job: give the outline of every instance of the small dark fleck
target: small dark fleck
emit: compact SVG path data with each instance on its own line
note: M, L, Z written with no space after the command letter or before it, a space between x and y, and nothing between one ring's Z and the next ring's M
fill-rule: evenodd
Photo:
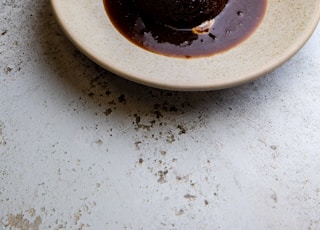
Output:
M158 173L159 177L158 182L161 183L161 184L166 182L166 179L165 178L168 173L168 170L164 170L166 171L158 171Z
M184 210L182 209L180 209L177 213L176 211L176 216L179 216L184 214Z
M181 131L179 131L179 135L184 134L186 133L186 129L181 125L180 126L179 124L177 128Z
M5 35L8 31L9 30L4 30L1 34L1 35Z
M105 109L107 110L103 113L107 116L110 115L112 113L112 109L110 108L109 109Z
M139 164L142 164L143 163L143 159L141 157L139 160Z
M208 205L210 203L206 200L204 200L205 205Z
M104 93L109 96L111 93L112 92L108 90Z
M161 151L161 153L160 151L161 155L165 156L166 155L166 151Z
M244 12L240 11L238 11L237 14L239 16L243 16L244 14Z
M167 136L167 140L165 140L169 143L173 143L175 140L175 138L173 134Z
M276 150L278 148L276 147L278 146L272 145L269 147L273 150Z
M196 196L188 194L184 195L184 198L191 200L195 200L196 198Z
M278 202L278 199L276 194L275 193L271 195L271 199L276 203Z
M124 103L126 100L125 95L123 94L118 97L118 100L120 103Z
M99 145L102 145L103 143L104 142L100 139L98 139L95 143Z
M7 74L11 72L12 70L12 68L10 67L5 67L4 70L5 73Z
M136 147L136 149L140 149L140 146L139 145L143 142L139 141L137 141L134 143Z
M215 37L217 36L211 33L207 34L210 35L208 36L214 40L216 40L217 37Z

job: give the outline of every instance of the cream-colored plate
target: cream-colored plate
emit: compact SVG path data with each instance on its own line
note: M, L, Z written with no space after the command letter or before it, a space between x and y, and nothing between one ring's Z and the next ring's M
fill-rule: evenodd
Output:
M223 53L209 57L190 59L172 58L152 53L134 45L121 35L113 26L106 14L102 0L51 0L55 14L62 28L69 38L82 52L99 65L127 79L143 84L159 88L174 90L211 90L231 87L245 83L265 74L282 64L298 51L306 42L316 27L320 17L320 0L269 0L266 13L262 22L256 31L246 40L239 45Z

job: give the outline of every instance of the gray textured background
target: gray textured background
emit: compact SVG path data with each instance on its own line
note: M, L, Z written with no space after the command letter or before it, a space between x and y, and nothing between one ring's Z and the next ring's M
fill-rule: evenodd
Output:
M0 229L257 229L320 230L320 26L304 48L288 62L273 72L251 83L235 88L220 91L192 93L157 90L126 81L102 69L83 56L65 37L54 19L48 0L0 0Z

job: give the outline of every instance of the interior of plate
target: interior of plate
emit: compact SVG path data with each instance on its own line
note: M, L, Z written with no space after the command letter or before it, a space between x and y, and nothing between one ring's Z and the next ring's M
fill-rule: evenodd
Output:
M50 0L57 18L62 28L72 42L87 56L101 66L127 79L143 84L159 88L174 90L210 90L231 87L250 81L274 69L286 61L302 47L315 29L320 17L320 0L269 0L265 16L256 31L246 40L230 50L209 57L185 59L164 56L147 51L131 43L114 28L105 11L102 0Z

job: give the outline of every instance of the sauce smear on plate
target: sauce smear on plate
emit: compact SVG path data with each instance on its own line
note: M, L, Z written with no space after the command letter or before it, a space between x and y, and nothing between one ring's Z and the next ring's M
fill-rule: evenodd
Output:
M204 34L196 34L188 29L174 29L160 24L146 18L141 17L139 10L135 7L134 0L103 0L107 14L115 27L123 36L133 43L143 48L152 52L168 56L177 57L187 57L185 58L210 56L225 51L235 46L250 36L258 26L264 16L267 4L267 0L229 0L225 7L220 14L216 16L214 24L208 32Z

